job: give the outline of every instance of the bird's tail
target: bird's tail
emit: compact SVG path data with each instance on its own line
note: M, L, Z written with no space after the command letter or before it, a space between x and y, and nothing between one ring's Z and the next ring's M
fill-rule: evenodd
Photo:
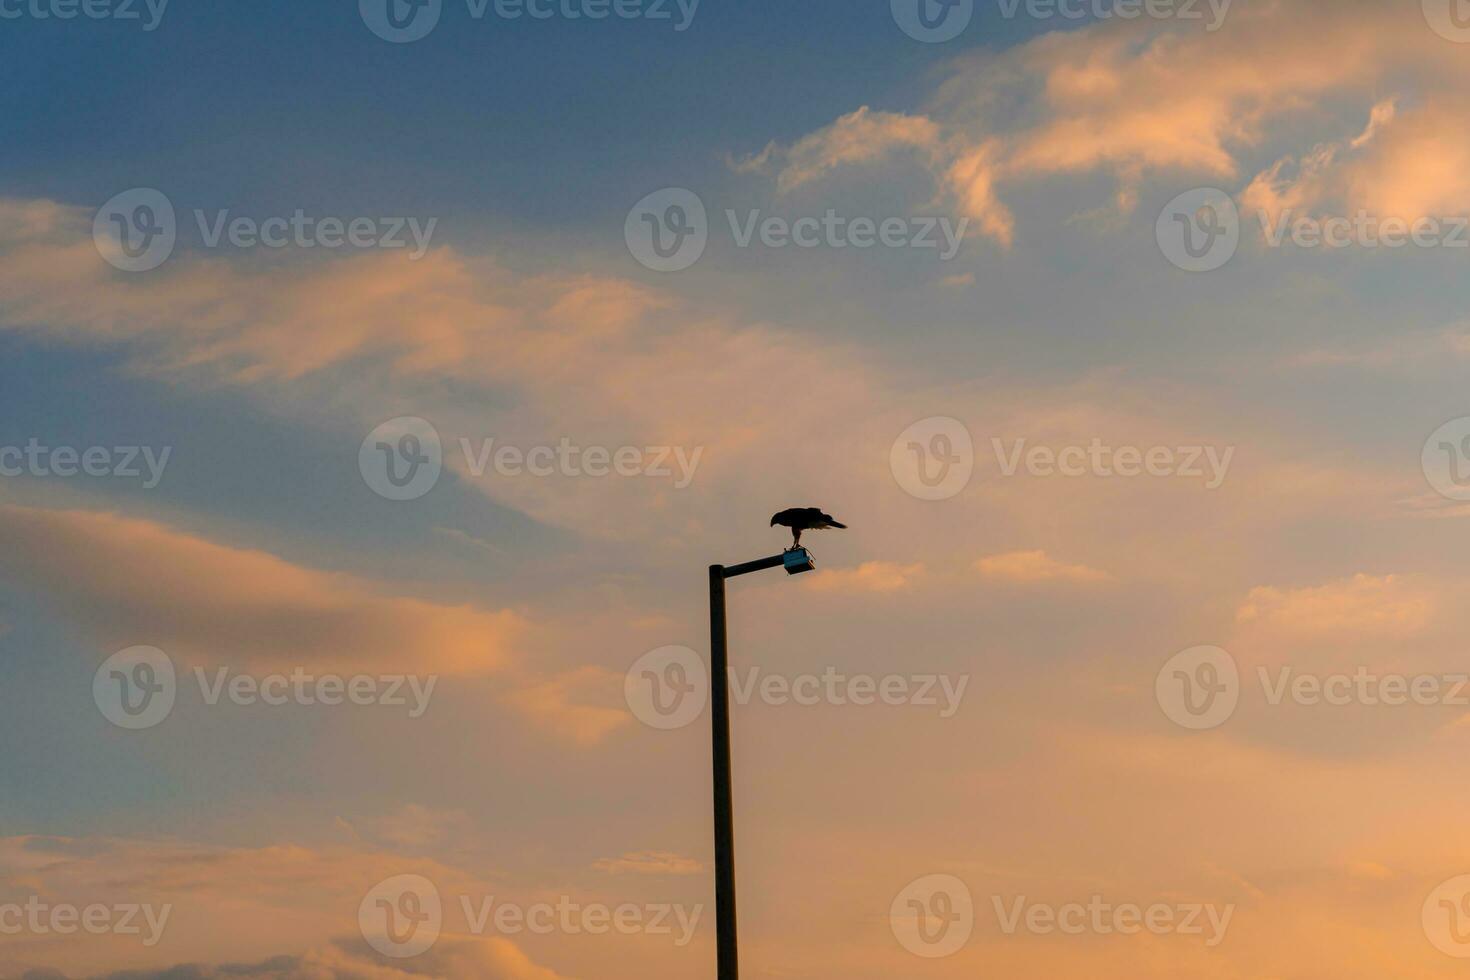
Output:
M836 521L830 521L829 523L831 527L842 529L847 529L847 525L841 523Z

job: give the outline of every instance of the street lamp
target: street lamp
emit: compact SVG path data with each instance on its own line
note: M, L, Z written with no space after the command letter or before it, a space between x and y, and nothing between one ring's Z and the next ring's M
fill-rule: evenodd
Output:
M796 547L781 554L733 566L709 565L711 655L712 724L718 980L738 980L738 961L730 717L725 592L725 579L780 566L792 575L813 570L815 565L807 549Z

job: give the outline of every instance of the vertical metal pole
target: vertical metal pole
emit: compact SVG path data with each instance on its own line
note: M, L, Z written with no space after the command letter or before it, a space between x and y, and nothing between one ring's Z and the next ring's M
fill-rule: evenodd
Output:
M725 569L720 564L709 567L711 644L711 682L716 895L718 980L739 980L738 960L730 716L725 594Z

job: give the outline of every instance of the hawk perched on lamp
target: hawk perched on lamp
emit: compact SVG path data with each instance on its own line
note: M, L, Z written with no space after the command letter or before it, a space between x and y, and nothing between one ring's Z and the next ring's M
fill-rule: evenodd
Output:
M846 525L839 522L830 515L815 507L793 508L776 513L771 519L770 526L782 526L791 528L794 535L792 549L799 548L802 531L833 528L846 529Z

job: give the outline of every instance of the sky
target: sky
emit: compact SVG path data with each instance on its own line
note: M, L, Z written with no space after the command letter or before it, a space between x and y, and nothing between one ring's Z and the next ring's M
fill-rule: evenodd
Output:
M0 803L0 978L663 980L716 977L706 567L774 555L793 543L773 512L814 505L848 528L805 531L813 572L765 571L729 582L740 940L745 975L773 980L1023 978L1295 980L1458 976L1470 954L1470 850L1460 826L1469 728L1470 330L1463 311L1470 236L1470 7L1457 0L805 0L384 0L216 5L157 0L0 0Z

